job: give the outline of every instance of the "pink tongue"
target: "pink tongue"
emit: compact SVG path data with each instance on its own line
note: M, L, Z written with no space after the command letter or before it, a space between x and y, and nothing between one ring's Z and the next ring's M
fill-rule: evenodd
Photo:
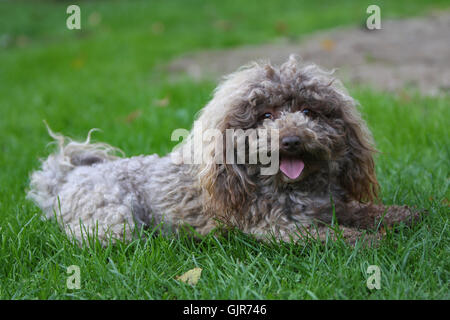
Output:
M304 162L300 160L296 159L281 159L280 166L280 170L287 176L291 179L295 179L299 177L304 168Z

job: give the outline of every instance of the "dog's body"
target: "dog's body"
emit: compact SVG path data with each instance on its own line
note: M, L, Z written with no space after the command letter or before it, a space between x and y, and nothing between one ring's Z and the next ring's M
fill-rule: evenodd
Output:
M324 225L331 223L334 214L338 222L344 226L344 236L353 239L361 234L355 228L375 228L382 215L388 224L409 219L413 213L406 207L374 205L378 188L374 170L372 137L356 108L356 104L337 81L313 65L300 65L293 57L279 68L264 64L254 64L231 75L218 87L212 100L201 112L185 145L189 145L195 132L216 129L224 133L228 129L276 129L280 134L280 147L276 150L280 156L280 169L275 175L264 175L260 173L261 164L233 164L218 162L217 139L202 140L204 163L191 164L173 160L181 158L182 147L165 157L155 155L124 158L113 157L114 149L104 144L79 143L72 141L67 143L62 136L52 134L59 142L59 152L52 155L43 163L42 170L33 173L29 195L46 213L48 217L60 216L62 225L79 239L86 233L96 232L99 238L130 236L136 226L161 227L163 232L175 232L184 225L189 225L202 235L216 227L218 221L240 228L244 232L263 237L270 234L284 240L295 239L303 227L309 228L316 223Z

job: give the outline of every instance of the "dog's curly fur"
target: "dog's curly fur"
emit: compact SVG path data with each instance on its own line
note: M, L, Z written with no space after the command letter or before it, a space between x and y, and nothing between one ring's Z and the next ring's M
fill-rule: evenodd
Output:
M388 225L415 217L410 208L397 206L386 207L376 203L379 188L375 173L373 156L375 152L372 136L356 107L357 103L346 91L340 82L329 73L312 64L302 64L293 56L279 68L265 63L253 63L228 76L217 88L212 99L202 110L185 144L191 143L195 132L216 129L225 134L226 129L279 129L280 138L296 136L300 142L294 149L279 148L280 157L296 157L304 161L304 169L299 178L291 179L280 171L274 175L260 175L260 164L229 164L218 162L217 139L203 140L204 160L201 164L176 163L172 160L180 156L181 148L176 149L170 156L160 157L156 155L121 158L115 156L115 149L105 144L90 144L90 137L83 143L68 140L62 136L50 133L59 143L59 150L43 162L42 169L32 174L29 196L49 217L60 216L62 225L78 239L95 230L101 240L106 240L109 236L129 238L136 226L152 227L159 225L164 232L175 231L188 224L201 234L209 233L220 221L262 238L269 234L286 241L300 237L302 228L322 238L328 224L332 223L333 213L344 232L344 236L353 241L361 235L359 229L376 228L381 218Z

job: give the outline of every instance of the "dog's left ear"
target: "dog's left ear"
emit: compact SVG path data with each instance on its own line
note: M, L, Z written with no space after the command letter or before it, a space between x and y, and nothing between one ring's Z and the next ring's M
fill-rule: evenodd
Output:
M341 186L345 189L352 200L356 200L360 202L372 202L378 198L378 192L379 186L376 178L373 155L377 151L373 146L373 142L372 135L353 104L346 108L343 117L345 124L345 136L347 149L347 153L341 163L341 169L339 179Z

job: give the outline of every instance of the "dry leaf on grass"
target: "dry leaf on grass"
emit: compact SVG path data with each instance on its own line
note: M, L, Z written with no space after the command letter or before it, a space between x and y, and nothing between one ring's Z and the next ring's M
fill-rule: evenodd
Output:
M101 22L102 18L101 14L97 12L94 12L90 14L88 18L88 23L91 27L95 27L99 25Z
M135 110L126 116L125 121L127 123L131 123L135 120L142 115L142 111L140 110Z
M85 58L83 57L78 57L74 59L73 59L71 63L72 68L77 69L81 69L85 64Z
M218 20L213 23L214 28L215 28L222 31L227 31L231 30L233 26L231 22L226 20Z
M325 39L321 42L321 46L325 51L332 52L335 47L335 42L333 40L329 39Z
M165 25L162 23L160 22L156 22L152 24L151 29L152 33L156 35L160 35L160 34L164 33L165 29Z
M168 106L170 102L169 97L163 97L165 98L154 101L155 105L158 107L164 107Z
M288 29L288 28L287 24L282 21L277 21L275 25L275 29L278 34L286 34Z
M184 282L191 285L196 285L200 278L202 270L202 268L193 268L182 275L180 276L176 276L175 278L176 280Z

